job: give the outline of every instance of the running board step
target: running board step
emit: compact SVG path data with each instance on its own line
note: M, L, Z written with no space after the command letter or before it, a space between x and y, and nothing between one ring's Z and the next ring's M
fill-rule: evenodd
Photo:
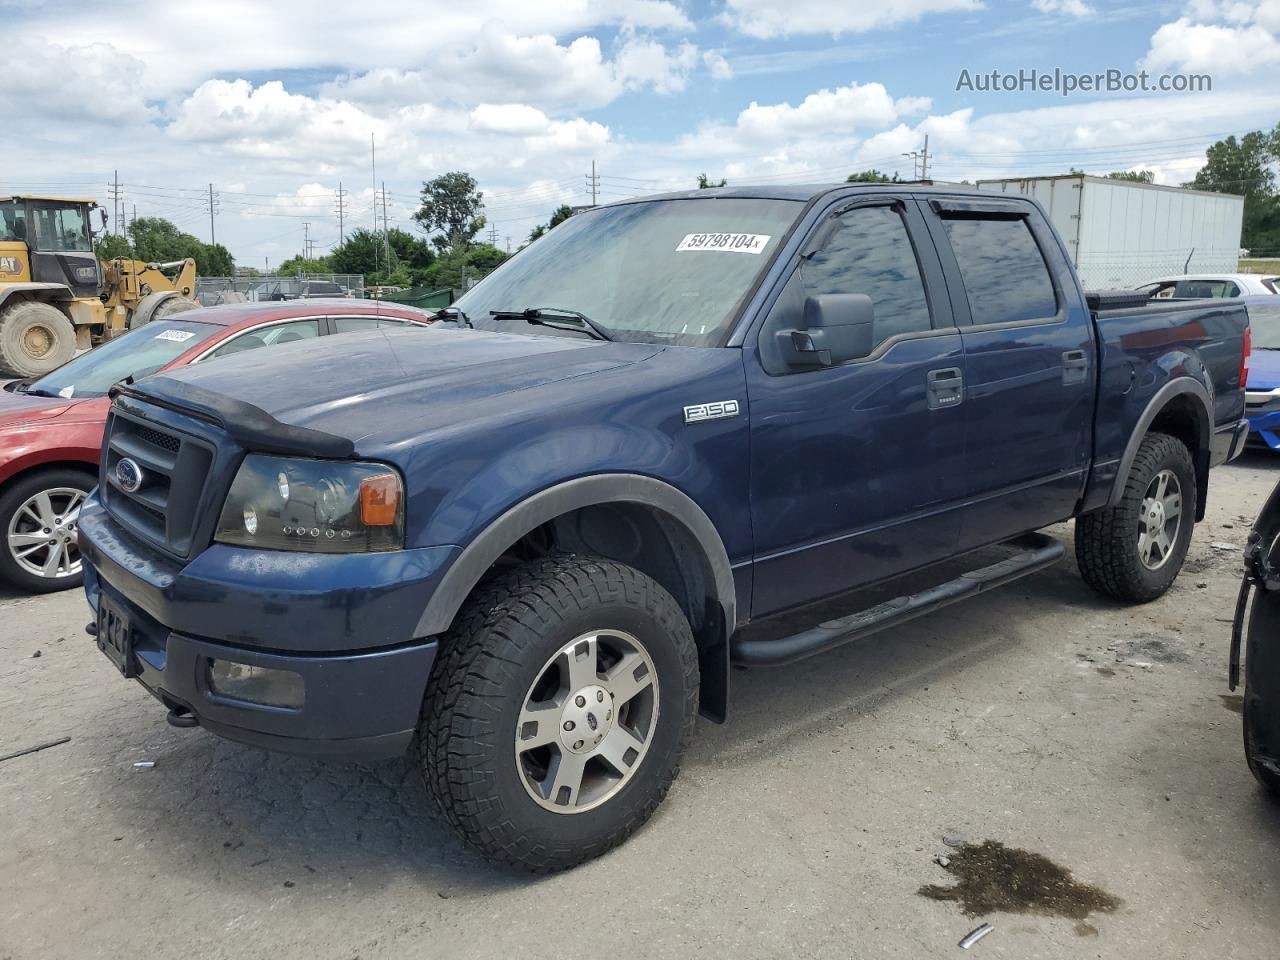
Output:
M1031 533L1006 542L1004 546L1017 548L1019 552L1003 560L965 573L956 578L918 593L892 599L851 615L827 622L792 636L771 640L748 640L733 642L732 661L748 665L777 665L791 663L865 637L1036 572L1056 562L1065 553L1063 543L1045 534Z

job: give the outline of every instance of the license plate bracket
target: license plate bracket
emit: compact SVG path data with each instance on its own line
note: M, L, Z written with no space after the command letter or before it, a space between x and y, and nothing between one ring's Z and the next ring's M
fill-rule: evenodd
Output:
M99 596L97 615L97 646L120 671L125 678L132 678L138 675L137 667L134 651L134 636L129 615L103 592Z

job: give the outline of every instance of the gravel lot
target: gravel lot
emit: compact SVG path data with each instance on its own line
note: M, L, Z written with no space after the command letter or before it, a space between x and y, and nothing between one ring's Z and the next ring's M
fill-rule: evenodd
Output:
M986 919L996 930L970 952L993 957L1275 957L1280 946L1280 805L1267 801L1244 768L1236 700L1226 696L1225 662L1239 551L1215 550L1211 543L1243 544L1247 524L1280 474L1280 461L1253 453L1215 474L1208 520L1198 528L1187 567L1169 596L1143 608L1104 603L1083 586L1069 561L974 601L853 647L791 667L734 672L736 715L727 727L701 723L680 780L652 822L620 850L568 874L537 880L488 868L435 823L416 774L405 762L363 767L322 764L259 752L166 725L162 709L136 685L121 680L84 634L87 609L78 591L39 599L0 592L0 754L68 735L69 743L0 764L0 958L191 957L353 958L550 956L957 957L960 937ZM963 856L943 836L1034 851L1120 901L1113 909L1063 916L1002 911L965 915L963 903L921 897L921 886L954 884Z

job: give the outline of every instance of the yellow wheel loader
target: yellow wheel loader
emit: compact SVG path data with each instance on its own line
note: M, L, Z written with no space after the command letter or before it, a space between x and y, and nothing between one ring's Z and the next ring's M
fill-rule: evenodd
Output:
M169 263L152 263L123 259L100 262L94 252L90 215L97 205L93 200L51 197L15 196L0 198L0 375L27 377L44 374L70 359L78 349L85 349L156 318L195 308L196 264L191 258ZM106 213L100 210L105 228Z

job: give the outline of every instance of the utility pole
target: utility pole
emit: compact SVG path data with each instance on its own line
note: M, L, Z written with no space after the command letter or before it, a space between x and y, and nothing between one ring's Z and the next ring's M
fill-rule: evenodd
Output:
M387 194L384 180L381 185L382 189L381 201L382 207L384 250L388 273L391 268L391 253L389 245L389 231L386 207L386 196Z
M211 241L211 245L216 244L216 238L214 224L214 220L218 205L214 192L212 182L208 186L208 206L210 219Z
M118 169L113 172L113 183L108 187L113 200L113 216L112 225L118 236L121 232L119 224L120 208L120 191L118 173Z
M376 149L375 134L371 131L371 163L374 193L373 214L373 227L375 238L377 233L377 222L378 218L377 207L377 191L378 183L376 171ZM375 242L374 249L374 262L375 272L378 272L378 248Z
M496 224L491 224L489 230L489 240L491 246L496 246L497 236L497 231Z
M506 252L510 255L511 249L511 238L508 234L505 239L506 243Z
M310 249L309 226L309 222L304 222L304 240L303 259L305 260L310 259L309 255Z
M901 154L905 157L912 159L913 165L913 180L926 180L928 172L928 161L929 157L928 144L928 136L926 133L923 148L924 149Z
M345 192L341 181L340 180L336 196L337 198L337 205L336 210L338 215L340 232L340 245L345 242L344 221L346 209L345 196Z
M592 198L592 206L597 206L597 197L600 177L596 174L596 164L593 159L592 164L591 172L586 178L587 186Z

